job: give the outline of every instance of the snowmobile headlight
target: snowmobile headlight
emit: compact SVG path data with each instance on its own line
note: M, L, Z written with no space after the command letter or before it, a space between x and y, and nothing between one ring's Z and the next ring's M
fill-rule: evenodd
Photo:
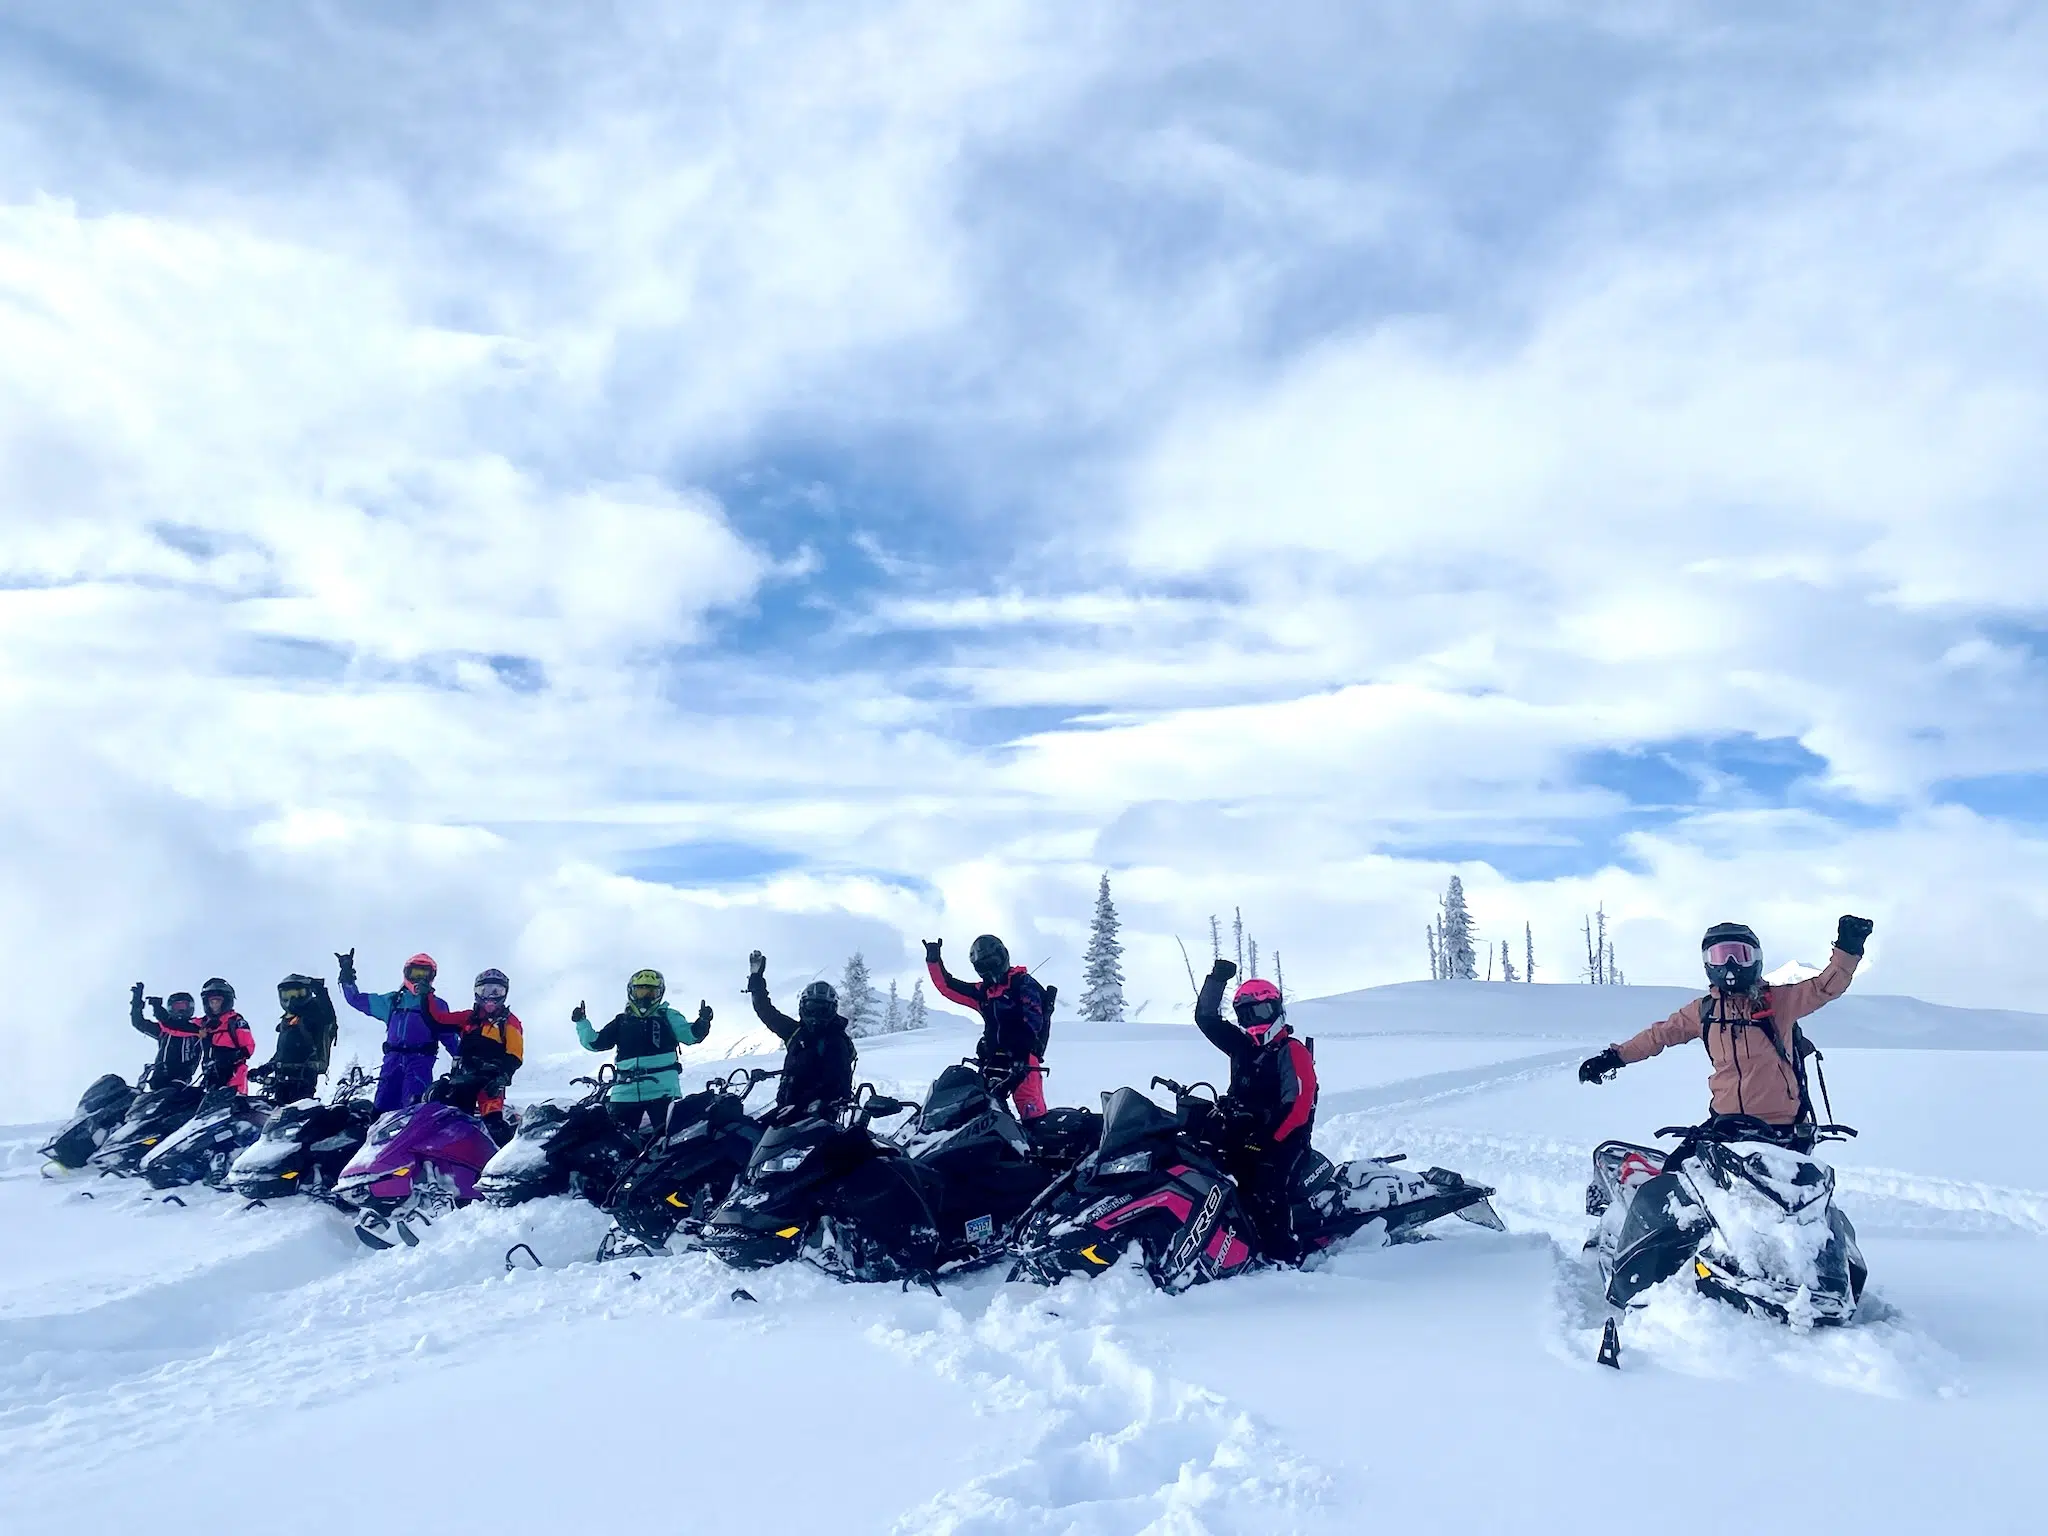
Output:
M1151 1171L1152 1159L1150 1152L1142 1151L1123 1156L1098 1166L1097 1173L1103 1175L1117 1175Z
M808 1155L810 1149L804 1148L784 1153L765 1162L760 1171L765 1174L778 1174L792 1171L799 1167Z

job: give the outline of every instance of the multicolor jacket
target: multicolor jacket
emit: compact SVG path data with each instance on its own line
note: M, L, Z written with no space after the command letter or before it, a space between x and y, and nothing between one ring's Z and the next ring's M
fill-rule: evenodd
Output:
M702 1026L664 1003L642 1012L630 1007L598 1029L585 1017L574 1020L581 1044L590 1051L614 1050L616 1077L610 1093L611 1100L625 1105L680 1097L680 1078L676 1047L700 1043L708 1034L708 1021Z

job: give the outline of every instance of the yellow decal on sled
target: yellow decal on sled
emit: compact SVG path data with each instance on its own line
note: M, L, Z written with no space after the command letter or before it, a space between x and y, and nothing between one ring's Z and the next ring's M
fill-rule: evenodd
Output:
M679 1209L688 1210L688 1202L679 1197L679 1192L672 1192L666 1198L666 1202Z
M1696 1259L1695 1264L1696 1275L1700 1278L1712 1278L1714 1272L1704 1262Z
M797 1236L802 1229L798 1226L791 1226L780 1230L774 1235L785 1239Z
M1096 1252L1095 1246L1092 1244L1080 1249L1081 1255L1098 1265L1107 1266L1110 1261L1103 1258Z
M157 1142L159 1138L153 1137L143 1139L142 1144L146 1146L154 1146Z
M393 1169L387 1177L394 1178L407 1176L410 1172L410 1166L409 1165Z
M280 1177L285 1180L295 1180L299 1175L298 1170L290 1170L282 1173Z

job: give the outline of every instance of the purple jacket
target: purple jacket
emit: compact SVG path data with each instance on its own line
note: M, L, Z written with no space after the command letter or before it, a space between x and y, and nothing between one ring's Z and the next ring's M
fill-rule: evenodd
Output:
M403 990L364 995L354 984L343 982L343 994L351 1007L385 1024L384 1052L433 1057L437 1045L446 1047L453 1056L460 1048L460 1031L449 1022L447 1005L436 995L431 995L424 1009L417 994Z

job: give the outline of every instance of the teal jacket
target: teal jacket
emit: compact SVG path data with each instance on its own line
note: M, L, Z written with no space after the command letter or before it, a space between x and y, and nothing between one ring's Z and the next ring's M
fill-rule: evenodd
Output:
M676 1047L700 1043L709 1034L709 1010L694 1021L663 1003L643 1012L628 1008L599 1029L586 1018L574 1020L581 1044L590 1051L615 1051L616 1080L609 1097L619 1103L639 1103L680 1096L680 1080Z

